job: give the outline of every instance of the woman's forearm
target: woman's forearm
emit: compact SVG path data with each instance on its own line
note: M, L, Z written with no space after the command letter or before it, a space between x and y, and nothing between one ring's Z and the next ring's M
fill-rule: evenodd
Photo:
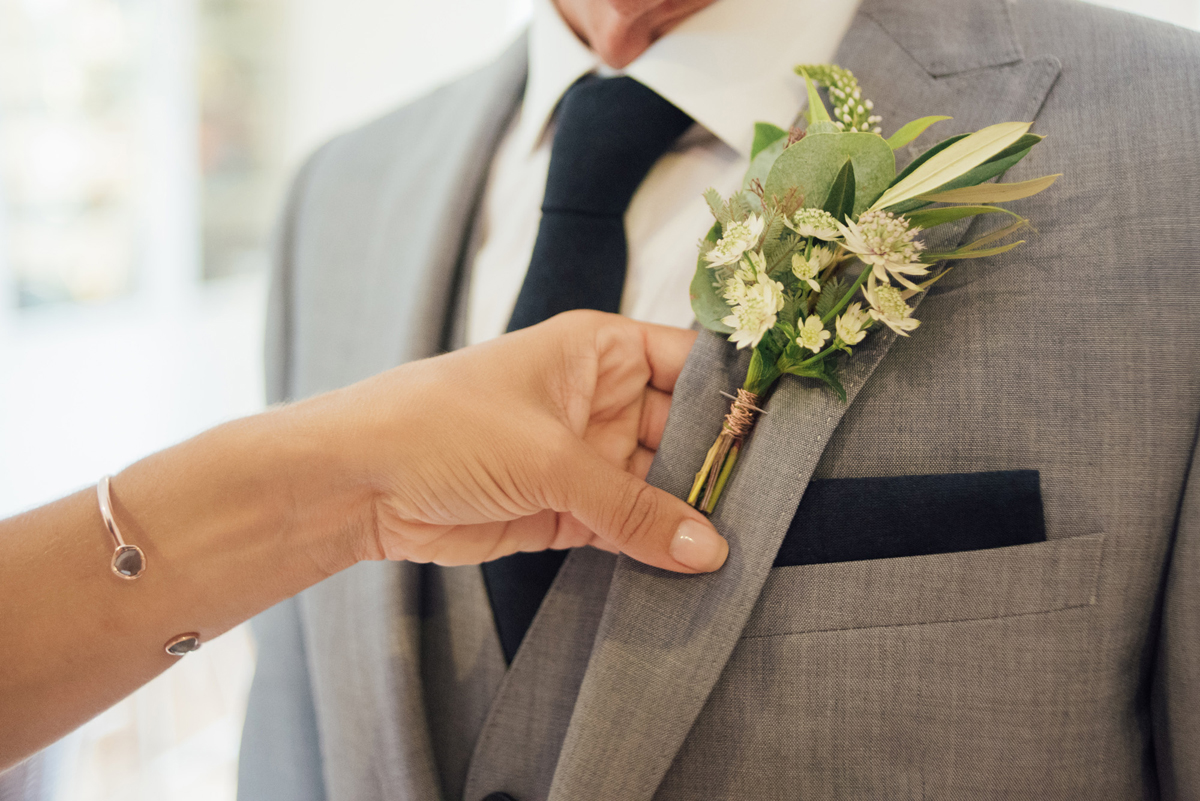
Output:
M304 404L229 423L132 465L111 480L113 514L125 540L142 548L148 567L137 580L122 580L109 570L114 546L101 518L94 487L0 524L0 642L5 656L0 662L0 768L61 736L143 684L178 659L165 653L165 643L176 634L198 632L203 643L260 611L353 563L369 530L367 490L354 469L340 469L335 460L354 449L331 446L330 437Z
M113 515L125 541L144 550L147 568L137 580L124 580L109 570L114 548L92 488L0 524L0 769L64 734L143 684L175 661L164 648L175 635L196 632L202 642L361 559L389 559L456 564L478 563L516 552L592 545L625 553L656 567L683 572L715 571L725 559L729 547L694 508L643 481L663 430L673 384L695 334L639 324L615 316L575 312L481 346L397 368L355 385L217 428L137 463L112 478Z

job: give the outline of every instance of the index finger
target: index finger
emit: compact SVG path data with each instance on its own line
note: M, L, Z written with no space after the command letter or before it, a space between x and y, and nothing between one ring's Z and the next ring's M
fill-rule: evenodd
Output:
M651 370L650 386L665 392L671 392L681 372L692 347L697 337L697 331L640 322L636 324L641 328L647 362Z

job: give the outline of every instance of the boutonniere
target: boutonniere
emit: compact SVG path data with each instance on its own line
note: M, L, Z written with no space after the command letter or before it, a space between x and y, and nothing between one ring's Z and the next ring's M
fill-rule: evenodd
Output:
M943 276L948 268L934 269L944 261L986 257L1005 252L1023 243L1011 240L1029 221L996 204L1028 197L1050 187L1057 175L1016 183L986 183L1020 161L1043 137L1028 133L1031 123L1007 122L943 140L925 151L897 175L894 153L946 116L929 116L907 123L886 140L881 134L880 119L850 72L834 65L796 67L808 89L807 128L790 131L759 122L743 190L726 199L711 189L705 195L716 221L701 244L697 270L691 285L692 306L700 323L753 353L745 380L693 484L688 503L711 514L768 393L783 374L820 380L846 401L838 370L863 340L884 326L905 337L920 326L908 301ZM968 244L943 252L928 250L921 235L933 227L993 213L1005 219L1004 224ZM825 86L833 109L832 115L816 89Z

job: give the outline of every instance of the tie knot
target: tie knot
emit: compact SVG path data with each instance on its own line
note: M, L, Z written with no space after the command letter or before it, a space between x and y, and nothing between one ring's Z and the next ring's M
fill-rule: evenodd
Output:
M565 93L559 106L543 211L561 211L595 215L623 215L634 193L652 166L693 121L689 116L646 86L629 77L602 78L587 76L576 83Z

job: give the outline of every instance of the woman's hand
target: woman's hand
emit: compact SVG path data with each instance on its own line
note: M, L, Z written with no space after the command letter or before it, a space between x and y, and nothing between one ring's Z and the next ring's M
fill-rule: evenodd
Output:
M108 569L114 548L99 513L93 487L0 524L0 652L14 657L0 661L0 770L65 734L173 664L163 645L175 635L195 631L202 642L361 559L394 558L455 564L480 562L518 551L595 544L670 570L693 572L717 569L728 547L698 512L642 480L662 433L673 385L695 335L689 332L639 324L612 315L574 312L479 347L393 369L353 386L223 425L133 464L112 479L113 513L126 540L145 551L147 570L135 582L119 579Z
M729 548L704 517L684 502L644 482L667 417L672 388L695 337L694 332L637 323L618 316L592 312L573 312L483 345L399 368L292 410L299 415L325 416L333 425L335 441L361 448L371 510L360 556L452 564L481 563L515 552L591 545L625 554L667 570L697 572L714 570L722 564Z

